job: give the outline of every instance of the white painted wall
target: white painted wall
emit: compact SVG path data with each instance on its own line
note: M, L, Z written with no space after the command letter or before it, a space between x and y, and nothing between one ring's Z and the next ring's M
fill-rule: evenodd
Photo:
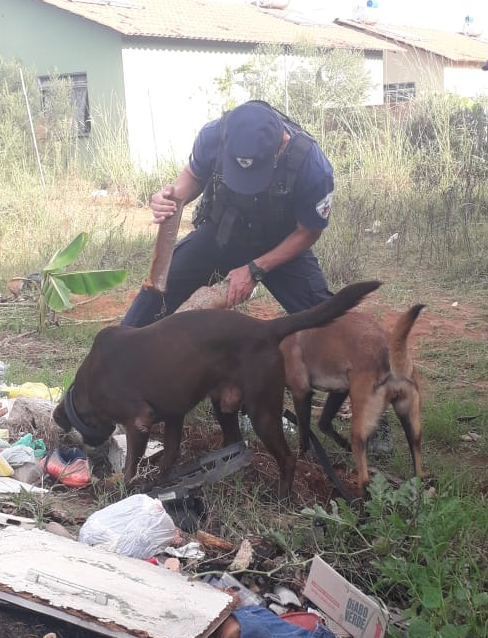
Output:
M150 169L157 165L157 157L161 165L169 161L185 162L188 157L198 130L209 120L219 117L222 111L223 101L214 80L223 77L226 67L236 68L249 59L250 53L223 52L170 49L125 48L123 52L123 59L126 105L129 138L132 160L143 169ZM365 60L374 86L367 104L381 104L383 100L383 64L381 59ZM239 86L233 85L232 96L238 104L249 98ZM283 59L283 75L293 67L288 58L287 64ZM283 86L285 91L285 80L283 76Z
M384 78L385 84L402 83L415 82L416 94L418 97L422 92L434 90L441 91L444 89L444 69L441 58L420 49L408 49L404 52L387 52L385 57Z
M446 90L455 93L464 97L474 97L483 95L488 96L488 72L480 69L482 68L458 68L446 67L444 71L444 85Z
M171 49L157 50L128 48L123 50L123 60L129 141L133 160L143 168L155 166L157 156L163 161L185 161L189 156L196 133L208 121L221 115L221 103L214 78L223 76L226 66L238 66L249 56L237 53L201 52ZM237 102L244 100L245 96L235 95Z
M376 105L383 104L384 101L383 96L383 59L367 59L365 63L368 71L369 71L372 84L370 95L366 103L368 105Z

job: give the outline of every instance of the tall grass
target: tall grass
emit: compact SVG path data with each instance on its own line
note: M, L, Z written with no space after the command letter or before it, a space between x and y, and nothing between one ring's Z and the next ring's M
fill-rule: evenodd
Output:
M81 231L89 232L90 242L76 264L76 268L126 268L129 272L128 285L136 286L146 274L154 238L148 226L132 223L139 209L143 218L151 219L145 208L152 194L161 184L173 179L179 168L171 162L162 165L158 174L135 169L130 159L124 117L116 105L105 111L94 111L95 122L88 142L73 135L73 122L70 111L70 85L64 80L53 78L50 95L49 113L43 110L36 78L30 69L23 69L26 91L23 95L19 63L0 60L0 220L0 294L9 295L4 286L12 277L25 276L40 269L58 249L62 248ZM29 104L35 136L32 135L26 100ZM36 156L36 147L39 154L39 163Z
M345 239L360 264L362 260L383 256L419 268L428 268L446 281L474 281L486 283L488 271L487 183L488 155L486 151L488 118L485 104L467 104L461 99L446 95L430 95L408 105L399 113L390 110L362 109L334 114L334 128L324 141L324 147L336 169L336 198L331 220L333 229L332 238L324 233L325 255L330 245ZM377 219L381 224L380 231L374 242L364 233ZM398 240L389 250L384 243L393 233L398 233Z
M306 63L295 62L288 85L287 107L290 113L313 133L335 168L336 191L330 226L315 247L332 284L338 285L364 275L373 264L397 262L417 269L426 268L448 284L474 282L485 286L488 272L488 123L486 102L472 102L446 93L424 93L415 101L392 108L369 108L358 105L367 87L367 77L361 76L361 58L354 54L349 61L343 53L316 57ZM147 251L153 237L134 236L128 241L124 233L124 210L147 205L151 194L164 182L171 181L179 169L171 160L149 173L137 169L130 160L124 116L117 106L93 114L92 138L82 150L77 138L67 134L66 108L57 108L57 117L48 121L51 135L40 139L41 158L46 176L46 187L41 187L25 105L18 78L18 66L0 60L0 170L5 177L0 186L0 244L2 264L1 279L32 270L80 230L88 231L99 249L87 252L87 258L116 267L128 265L137 271L140 259L147 265ZM279 70L272 60L278 53L268 50L245 66L226 74L226 83L240 80L253 97L270 98L281 108L285 106ZM34 77L26 70L26 85L35 122L45 122ZM341 106L341 79L351 73L358 87L354 95L346 94ZM90 195L94 189L107 188L111 196L103 206ZM62 82L55 97L62 102L66 97L66 87ZM376 222L379 232L373 236L365 231ZM387 238L398 232L398 240L387 246Z

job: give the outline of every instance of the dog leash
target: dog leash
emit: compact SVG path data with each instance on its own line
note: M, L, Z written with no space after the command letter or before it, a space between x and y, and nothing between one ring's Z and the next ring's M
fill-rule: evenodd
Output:
M354 500L352 495L347 492L342 482L336 472L325 450L315 433L310 428L309 432L309 436L314 448L318 460L340 494L349 505ZM283 416L294 424L298 425L297 417L294 413L287 409L284 409Z

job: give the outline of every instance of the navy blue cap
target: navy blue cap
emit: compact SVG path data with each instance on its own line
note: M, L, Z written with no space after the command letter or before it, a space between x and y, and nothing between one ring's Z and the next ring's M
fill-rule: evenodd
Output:
M482 70L486 70L484 71L488 70L488 59L482 67Z
M250 101L237 107L229 113L224 124L223 141L223 181L232 191L242 194L256 194L265 190L270 185L276 164L277 155L282 142L284 129L283 124L276 112L268 105L258 102Z

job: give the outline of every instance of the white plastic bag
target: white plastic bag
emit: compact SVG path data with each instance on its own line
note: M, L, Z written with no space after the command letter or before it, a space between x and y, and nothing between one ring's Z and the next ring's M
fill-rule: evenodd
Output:
M26 463L36 463L36 459L34 451L31 447L24 445L15 445L17 446L12 446L3 450L3 456L13 468L19 467Z
M149 558L156 555L173 542L175 530L174 522L158 499L154 499L144 494L135 494L100 510L89 516L79 531L79 542L91 545L100 545L113 552L142 559Z

